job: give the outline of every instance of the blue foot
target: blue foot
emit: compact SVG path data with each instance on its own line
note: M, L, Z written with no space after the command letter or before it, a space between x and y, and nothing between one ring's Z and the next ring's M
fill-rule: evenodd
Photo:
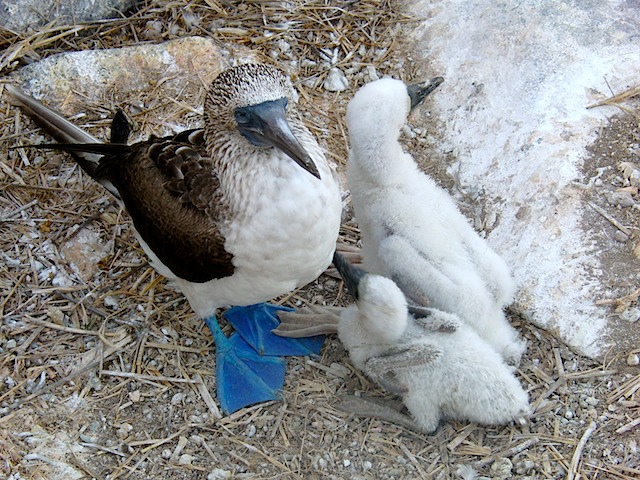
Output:
M272 305L264 303L241 307L236 306L223 313L224 318L230 323L239 335L261 355L288 356L294 356L319 355L324 342L324 335L298 339L281 337L270 332L279 325L280 321L277 315L277 311L293 311L294 309L286 307Z
M221 331L215 315L204 320L211 331L216 345L216 374L217 396L224 414L228 415L246 406L267 401L279 399L284 380L286 366L283 358L274 356L261 356L235 332L228 338Z

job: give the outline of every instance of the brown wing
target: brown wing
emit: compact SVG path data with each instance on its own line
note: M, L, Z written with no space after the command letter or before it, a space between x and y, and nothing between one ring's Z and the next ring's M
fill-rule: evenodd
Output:
M99 174L110 179L120 194L137 230L142 238L162 262L178 277L189 281L201 283L213 279L229 276L233 273L232 255L224 250L224 241L219 226L225 219L218 178L213 172L211 160L203 155L204 143L201 130L191 130L169 138L153 139L129 146L123 154L106 156L101 160Z

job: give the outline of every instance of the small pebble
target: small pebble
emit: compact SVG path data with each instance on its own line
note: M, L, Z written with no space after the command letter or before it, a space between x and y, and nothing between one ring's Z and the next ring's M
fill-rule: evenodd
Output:
M595 406L599 404L599 400L596 398L592 396L588 396L585 400L586 404L590 405L591 406Z
M375 67L371 65L370 65L366 67L366 77L368 82L372 82L378 80L379 78L378 74Z
M188 454L184 454L180 456L178 462L179 465L190 465L194 459L194 457L192 455Z
M516 473L520 475L525 474L532 470L535 466L534 462L530 460L525 460L517 463L516 468Z
M114 310L117 310L119 307L119 303L118 301L115 297L111 296L108 296L104 297L103 302L105 306Z
M346 90L349 86L348 80L343 72L339 68L333 67L329 72L324 82L323 86L327 91L334 92L338 92Z
M60 308L56 307L49 307L47 310L47 315L53 323L55 323L59 325L63 325L64 323L64 314Z
M16 340L15 339L11 339L6 342L6 349L12 349L16 348L17 344Z
M640 363L640 359L639 355L635 353L630 353L632 354L629 354L626 361L627 361L627 365L632 366L638 366Z
M629 207L634 206L635 202L630 192L624 191L617 191L611 192L604 193L608 203L614 206Z
M630 307L625 310L620 316L620 318L627 321L631 323L634 323L640 319L640 308L636 307Z
M182 401L184 397L184 394L180 392L174 395L171 400L171 405L179 405Z
M129 434L133 429L132 425L128 423L124 423L122 424L121 424L116 432L116 436L117 435L119 439L124 440Z
M220 480L230 478L233 472L217 468L211 471L207 476L207 480Z
M135 402L139 402L141 399L141 392L138 390L137 390L130 392L128 395L131 401L135 403Z
M490 472L493 478L501 480L504 480L512 477L512 473L513 465L510 459L503 457L504 458L499 458L492 464L490 468Z
M621 243L625 243L629 240L629 236L623 232L619 230L614 233L613 238L616 241Z

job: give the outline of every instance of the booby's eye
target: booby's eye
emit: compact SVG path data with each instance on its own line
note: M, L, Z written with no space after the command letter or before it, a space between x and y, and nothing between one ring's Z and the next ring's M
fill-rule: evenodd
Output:
M234 116L236 121L238 125L246 125L250 123L251 121L251 115L243 108L236 108L234 112Z

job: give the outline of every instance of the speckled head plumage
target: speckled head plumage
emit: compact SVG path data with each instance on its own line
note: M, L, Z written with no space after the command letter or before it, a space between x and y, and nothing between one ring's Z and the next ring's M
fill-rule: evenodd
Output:
M263 64L246 64L225 70L213 81L205 102L205 135L207 146L213 157L225 157L230 149L240 149L244 152L239 156L235 154L236 160L242 156L250 162L261 156L265 149L275 147L316 178L321 179L318 169L311 156L294 132L305 129L298 117L287 108L289 100L295 99L295 91L288 77L277 68Z
M224 70L215 78L210 87L205 103L205 113L210 121L227 123L233 121L233 113L236 108L256 105L264 102L286 98L290 100L295 98L295 92L292 84L288 77L278 68L264 64L245 64Z

